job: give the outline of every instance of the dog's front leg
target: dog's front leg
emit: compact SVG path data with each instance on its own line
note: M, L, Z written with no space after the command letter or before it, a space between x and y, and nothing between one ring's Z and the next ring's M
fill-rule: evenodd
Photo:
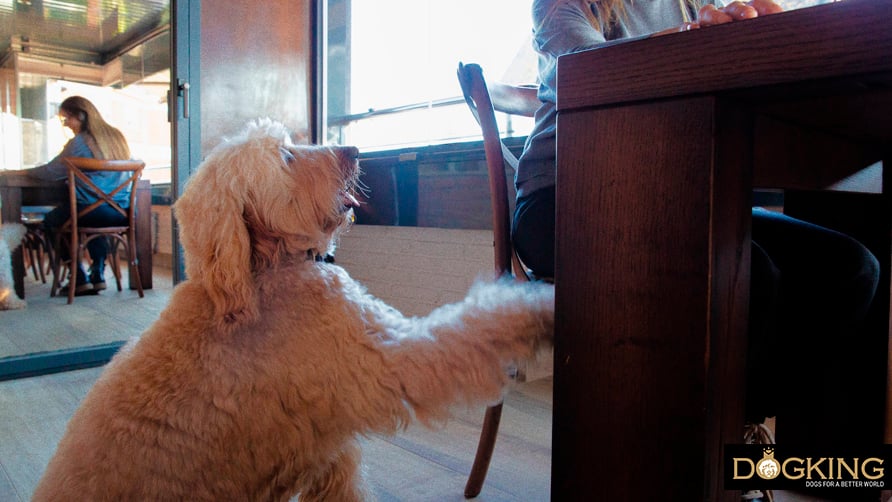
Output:
M365 482L361 469L361 448L355 440L351 440L330 464L322 467L318 475L313 477L308 487L301 491L299 498L300 502L315 502L332 501L355 502L368 502L374 499Z
M554 305L554 289L549 284L523 283L500 282L476 285L462 302L438 308L427 317L414 319L403 318L392 326L391 343L385 344L391 368L400 382L404 399L414 410L416 417L424 421L438 419L446 414L449 406L457 402L486 403L498 400L508 379L507 367L512 363L533 358L541 344L550 342L553 335Z

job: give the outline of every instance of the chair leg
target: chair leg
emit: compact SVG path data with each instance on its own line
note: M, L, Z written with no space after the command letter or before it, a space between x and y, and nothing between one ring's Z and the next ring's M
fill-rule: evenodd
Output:
M117 291L122 292L121 273L118 257L118 251L119 241L115 238L109 238L110 244L109 254L107 258L109 262L116 280Z
M494 449L501 417L502 407L502 402L496 405L488 407L486 411L475 458L468 480L465 487L464 496L467 498L474 498L481 492L483 484L485 480Z
M81 251L84 246L85 236L72 232L71 234L69 267L68 278L68 304L72 304L74 300L77 280L77 271L83 255Z
M76 279L77 275L76 268L79 262L79 254L76 248L71 250L71 256L68 262L68 295L67 304L71 304L73 303L76 286Z
M46 250L47 246L45 240L45 239L42 235L37 243L37 249L36 253L37 265L41 282L42 284L46 284L45 265Z
M128 259L129 260L128 267L128 271L132 270L136 272L129 275L135 278L138 294L140 298L144 298L144 293L138 267L138 260L136 251L135 236L131 226L131 231L128 235L127 241Z
M26 262L25 265L26 268L31 268L35 281L39 280L40 276L38 273L38 266L43 266L38 264L39 242L36 235L32 234L30 230L28 231L23 247L23 256Z
M50 262L53 279L50 292L50 297L55 297L61 285L62 279L62 261L60 257L60 253L58 251L61 247L62 243L60 238L58 235L53 239L52 250L50 253Z
M46 234L39 230L35 230L33 234L32 233L34 248L34 256L41 283L46 284L46 275L50 270L47 265L48 258L50 257L50 246ZM35 264L33 261L32 266Z

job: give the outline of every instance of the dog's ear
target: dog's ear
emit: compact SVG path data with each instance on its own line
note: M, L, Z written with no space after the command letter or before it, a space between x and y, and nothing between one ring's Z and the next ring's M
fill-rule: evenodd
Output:
M235 159L217 158L212 155L190 180L186 189L175 205L174 209L180 228L179 234L184 250L187 277L202 282L214 306L214 317L223 324L251 321L258 316L258 303L251 268L251 241L244 218L248 186L222 166L206 165L213 163L231 163ZM235 170L244 166L234 165Z

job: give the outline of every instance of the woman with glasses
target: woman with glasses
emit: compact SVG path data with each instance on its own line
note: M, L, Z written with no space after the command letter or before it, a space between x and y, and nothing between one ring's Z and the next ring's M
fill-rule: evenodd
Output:
M74 135L66 144L58 155L47 164L27 170L29 176L45 180L67 180L67 169L62 160L67 157L80 157L110 160L130 160L129 145L120 130L108 124L94 105L88 99L73 95L62 102L58 114L63 126L71 130ZM94 294L107 288L104 278L105 261L109 251L108 239L103 238L90 240L87 246L92 263L88 279L80 263L77 268L75 295ZM91 226L112 226L125 223L127 218L106 204L102 204L80 219L80 223ZM46 214L44 225L50 235L70 218L70 207L67 201ZM96 172L88 174L92 181L101 189L110 191L120 184L123 178L129 175L125 172ZM80 187L76 190L78 210L97 201L96 196L86 189ZM124 209L129 206L129 188L118 192L114 198ZM68 249L60 249L61 259L68 259Z

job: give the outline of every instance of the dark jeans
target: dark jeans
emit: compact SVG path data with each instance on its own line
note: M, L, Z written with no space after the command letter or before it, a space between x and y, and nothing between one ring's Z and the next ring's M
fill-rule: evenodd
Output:
M79 225L86 226L114 226L126 223L126 217L107 205L103 204L80 218ZM109 252L110 247L107 238L101 237L91 240L86 246L94 266L93 271L101 277L104 270L105 259ZM56 231L70 218L70 205L66 203L55 208L46 214L44 221L45 230L53 243ZM59 250L61 260L67 260L70 252L66 246ZM85 282L85 276L79 263L77 284ZM78 212L84 206L78 204Z
M873 299L879 278L879 262L863 245L847 235L764 209L754 208L752 223L752 253L749 346L747 376L747 419L759 423L765 416L796 417L790 423L809 423L785 430L781 424L778 437L797 442L822 436L815 414L833 417L823 422L857 427L857 412L822 396L844 394L846 385L856 383L860 365L856 356L843 349L858 336L858 328ZM539 276L554 277L554 236L555 192L553 186L518 200L512 230L514 245L521 260Z

